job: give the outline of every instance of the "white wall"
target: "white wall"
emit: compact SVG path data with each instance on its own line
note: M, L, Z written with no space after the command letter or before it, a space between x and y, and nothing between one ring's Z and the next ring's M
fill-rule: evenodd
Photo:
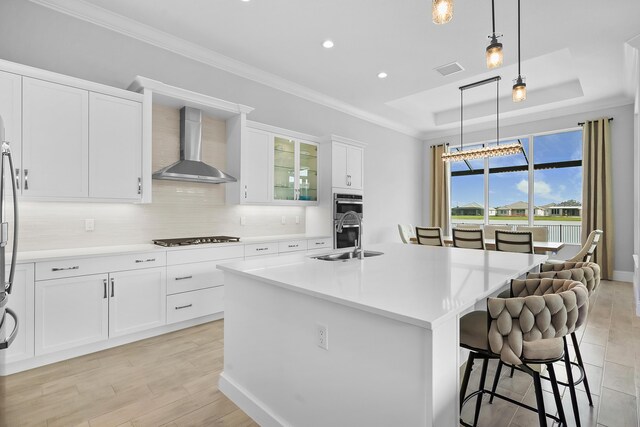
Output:
M620 277L630 281L633 270L634 237L632 232L634 225L634 160L633 156L634 136L634 113L633 104L585 113L560 115L554 118L509 126L501 127L500 132L501 138L524 136L534 133L575 128L578 122L603 117L613 117L611 124L613 181L614 225L614 271L623 273ZM495 139L495 127L484 130L465 133L464 140L469 143L484 141ZM459 133L452 136L429 139L425 142L423 149L424 156L428 157L429 152L428 147L434 144L459 141ZM429 201L427 196L423 208L423 223L428 223ZM424 177L425 188L428 188L429 179L428 174Z
M422 147L418 140L286 93L228 73L127 37L22 0L1 0L0 9L0 58L126 89L136 75L141 75L170 84L223 99L256 107L248 119L318 136L335 134L369 143L365 155L366 228L365 243L398 240L396 224L400 222L418 223L421 216L421 161Z

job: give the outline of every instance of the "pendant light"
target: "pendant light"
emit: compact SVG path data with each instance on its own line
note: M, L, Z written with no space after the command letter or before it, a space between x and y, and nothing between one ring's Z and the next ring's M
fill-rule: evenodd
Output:
M491 41L489 45L486 49L486 61L488 69L493 69L502 66L503 62L503 44L498 42L498 37L501 36L496 35L495 26L495 7L494 0L492 0L492 35L488 37L490 37Z
M432 19L433 23L438 24L445 24L452 20L453 14L453 0L432 0Z
M520 23L520 0L518 0L518 77L514 81L512 93L512 98L513 102L520 102L526 100L526 83L525 79L521 75L521 60Z

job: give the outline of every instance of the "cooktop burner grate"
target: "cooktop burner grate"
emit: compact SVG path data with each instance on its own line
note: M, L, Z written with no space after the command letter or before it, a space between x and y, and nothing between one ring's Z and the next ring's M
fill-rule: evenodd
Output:
M222 243L237 242L241 241L239 237L223 236L209 236L207 237L195 237L185 238L163 239L153 240L153 243L160 246L169 247L183 246L203 244Z

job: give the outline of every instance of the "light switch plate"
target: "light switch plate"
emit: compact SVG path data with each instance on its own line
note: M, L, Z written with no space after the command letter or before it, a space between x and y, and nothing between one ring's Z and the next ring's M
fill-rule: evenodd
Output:
M95 229L95 220L93 219L85 219L85 231L90 232L94 231Z

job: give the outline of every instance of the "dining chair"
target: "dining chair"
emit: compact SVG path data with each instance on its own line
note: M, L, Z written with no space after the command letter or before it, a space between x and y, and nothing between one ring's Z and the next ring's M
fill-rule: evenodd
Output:
M487 298L487 311L474 311L460 318L460 346L470 351L463 378L460 393L460 408L476 396L476 402L473 426L477 425L480 413L482 398L484 394L499 398L538 413L539 426L547 426L547 417L567 425L553 363L563 360L568 352L566 342L562 338L575 330L576 323L583 320L588 310L588 292L581 282L571 280L549 279L530 279L537 281L537 287L548 287L556 292L504 299L498 298ZM511 365L533 378L536 401L536 408L519 401L484 388L489 359L498 359L504 364ZM558 413L558 417L546 413L540 373L533 365L546 364ZM481 359L483 362L478 390L466 395L467 389L472 368L476 359ZM460 419L461 424L467 426L471 425ZM500 373L496 372L498 378Z
M480 249L485 250L484 238L484 234L482 229L467 229L453 228L452 231L453 246L459 248Z
M537 226L530 227L528 226L517 226L515 231L527 232L531 232L533 237L533 241L544 242L548 241L548 231L547 227Z
M494 239L495 237L495 232L496 230L507 231L511 231L512 227L508 225L494 225L488 224L490 225L484 225L484 232L485 238L490 239Z
M495 235L495 247L496 251L527 253L533 254L534 252L533 238L531 232L511 231L496 230Z
M404 224L398 224L398 229L402 242L407 244L411 242L410 238L416 238L415 234L414 230L415 230L413 226L409 224L410 225Z
M562 288L558 286L557 280L567 280L579 282L586 288L588 300L600 283L600 267L594 263L566 263L563 270L552 270L557 265L547 265L546 271L538 273L529 273L525 280L513 279L511 283L509 293L506 297L521 297L533 295L541 295L560 292ZM570 333L576 355L577 363L570 361L569 355L565 353L565 367L567 371L568 382L559 384L569 387L573 410L577 425L580 425L576 388L578 384L583 383L591 407L593 404L589 384L578 344L575 330ZM577 329L586 323L588 315L588 304L587 309L581 314L576 322L575 329ZM492 392L496 391L503 363L501 360L497 368L492 388ZM575 381L572 370L571 365L577 366L579 374ZM565 348L567 344L566 337L563 337ZM513 368L510 376L513 376ZM505 297L502 293L500 297Z
M439 246L444 246L442 236L442 231L440 227L415 227L415 231L417 243L422 245Z
M603 234L603 231L598 229L592 231L587 238L586 242L577 254L571 258L566 260L548 260L547 263L552 264L560 264L566 262L587 262L591 261L592 257Z

